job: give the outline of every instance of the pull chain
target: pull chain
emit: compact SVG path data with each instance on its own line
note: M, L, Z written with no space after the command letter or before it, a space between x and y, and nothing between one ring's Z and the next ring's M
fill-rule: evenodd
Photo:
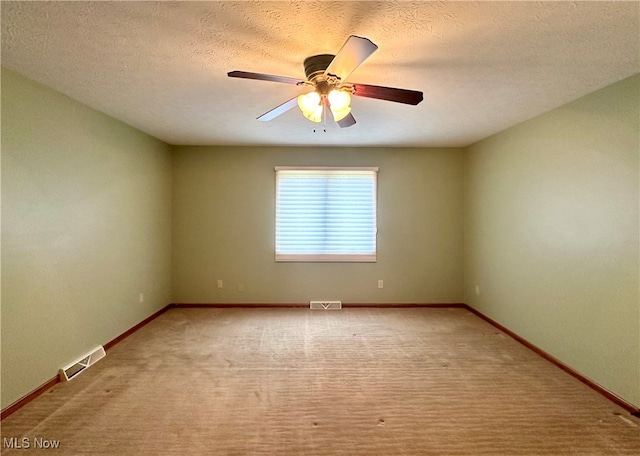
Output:
M323 130L326 134L326 119L327 113L326 115L328 105L328 101L325 95L325 97L323 100Z
M328 104L326 99L324 97L321 101L321 102L323 106L322 114L322 118L323 132L325 133L327 132L326 127L326 118L327 114L326 113ZM316 128L314 128L312 132L316 133Z

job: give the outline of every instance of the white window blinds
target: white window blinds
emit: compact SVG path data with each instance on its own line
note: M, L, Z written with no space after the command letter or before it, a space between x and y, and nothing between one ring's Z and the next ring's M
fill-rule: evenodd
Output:
M377 210L377 168L325 168L303 167L276 167L276 261L297 261L376 262Z

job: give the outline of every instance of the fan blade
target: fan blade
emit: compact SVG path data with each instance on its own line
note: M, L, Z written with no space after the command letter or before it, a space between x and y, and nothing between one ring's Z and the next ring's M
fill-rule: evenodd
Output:
M324 75L325 77L330 74L339 77L341 81L345 81L350 74L359 66L374 52L379 48L367 38L351 35L347 40L326 69Z
M351 126L355 124L357 122L351 112L349 114L339 121L337 121L337 125L338 124L340 128L346 128Z
M269 121L283 114L291 109L297 105L297 96L282 104L271 110L258 117L257 120L262 121Z
M423 93L418 91L363 84L354 83L349 85L353 86L353 91L352 95L402 103L413 105L419 104L423 99Z
M241 71L236 71L227 72L228 77L237 78L241 78L259 80L291 84L297 85L304 84L306 81L298 79L280 76L249 72Z

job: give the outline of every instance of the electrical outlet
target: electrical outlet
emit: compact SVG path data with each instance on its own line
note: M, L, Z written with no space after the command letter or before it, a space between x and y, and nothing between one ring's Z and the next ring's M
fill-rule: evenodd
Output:
M218 279L217 282L217 288L221 289L222 287L223 289L223 281L220 279Z
M381 289L385 286L384 285L383 280L378 280L378 288Z
M475 285L475 293L476 295L480 295L480 289L479 285Z
M144 301L144 293L140 293L139 296L139 303L143 303Z
M245 286L244 288L244 284L240 283L238 285L238 291L240 292L244 292Z

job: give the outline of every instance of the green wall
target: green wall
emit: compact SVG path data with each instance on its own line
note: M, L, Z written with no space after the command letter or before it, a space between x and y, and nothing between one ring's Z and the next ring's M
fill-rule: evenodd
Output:
M35 83L7 69L2 69L2 266L2 408L6 407L56 374L58 369L93 347L106 343L170 302L171 153L167 145L44 86ZM140 303L139 294L144 292L144 302Z
M173 231L173 301L185 303L305 303L311 300L329 299L352 303L456 303L462 300L462 192L463 153L458 149L342 148L178 147L174 150ZM344 166L378 166L378 263L275 263L274 256L275 165ZM376 287L379 279L385 281L383 290ZM223 288L217 288L217 279L223 280Z
M465 301L581 373L630 402L640 406L640 321L639 236L640 76L636 75L475 144L466 150L465 183Z

